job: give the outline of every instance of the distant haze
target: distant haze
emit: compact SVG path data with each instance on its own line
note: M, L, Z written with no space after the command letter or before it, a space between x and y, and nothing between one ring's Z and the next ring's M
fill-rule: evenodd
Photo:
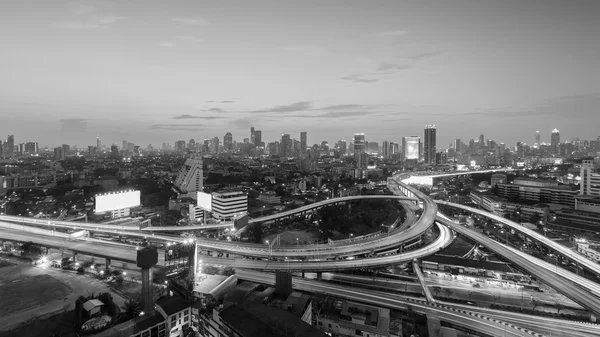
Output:
M35 141L52 147L59 144L94 145L97 134L106 145L126 140L142 145L219 136L229 131L239 141L248 136L250 125L263 132L263 141L278 140L284 132L299 140L299 131L308 131L308 144L351 138L353 132L365 132L367 141L400 141L402 136L423 134L424 124L436 124L438 148L447 147L450 140L476 138L479 134L511 145L518 141L534 144L536 130L541 130L542 142L549 142L551 130L558 127L562 139L597 139L600 117L600 0L516 0L364 1L336 0L268 1L162 1L156 0L104 1L21 0L4 2L0 15L0 34L2 45L0 55L0 140L13 133L16 143Z

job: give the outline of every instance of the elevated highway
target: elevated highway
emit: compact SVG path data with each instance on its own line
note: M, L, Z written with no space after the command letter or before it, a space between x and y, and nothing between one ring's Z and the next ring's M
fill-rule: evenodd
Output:
M596 316L600 315L600 297L598 297L600 285L585 279L577 275L565 270L559 270L554 266L548 263L491 239L483 234L464 227L454 222L444 215L438 215L437 221L452 229L456 232L477 242L483 245L490 250L506 258L536 277L543 282L550 285L555 289L564 295L588 310Z
M525 227L515 222L497 215L471 207L449 202L436 200L435 202L441 205L444 205L463 210L482 216L500 223L525 235L531 239L540 243L581 266L592 272L596 275L600 276L600 264L590 260L583 256L560 244L553 241L545 236Z
M400 310L413 310L428 316L428 325L439 326L441 321L448 322L469 329L483 332L491 336L515 336L542 337L542 334L487 316L470 311L439 304L430 304L420 299L415 298L395 296L384 292L356 289L350 289L346 287L294 277L293 282L295 289L345 298L349 300ZM236 271L236 276L241 279L264 284L274 284L274 275L260 272L240 269Z

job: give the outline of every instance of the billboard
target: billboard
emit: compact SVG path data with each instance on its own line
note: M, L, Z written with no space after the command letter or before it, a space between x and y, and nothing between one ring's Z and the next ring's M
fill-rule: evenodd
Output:
M130 190L132 191L115 192L106 194L96 195L95 200L95 213L101 213L116 210L134 207L139 206L141 201L140 191L136 190Z
M420 138L415 136L411 136L413 137L405 137L405 159L417 159L418 161L420 154Z
M203 192L197 192L197 206L202 208L208 211L212 211L212 194Z

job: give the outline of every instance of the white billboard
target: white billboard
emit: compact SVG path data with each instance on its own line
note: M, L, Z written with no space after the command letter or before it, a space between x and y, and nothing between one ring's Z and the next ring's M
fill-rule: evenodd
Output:
M140 191L136 190L118 192L96 195L95 200L95 213L101 213L116 210L140 206L141 198Z
M212 194L203 192L197 192L197 206L202 208L208 211L212 211Z

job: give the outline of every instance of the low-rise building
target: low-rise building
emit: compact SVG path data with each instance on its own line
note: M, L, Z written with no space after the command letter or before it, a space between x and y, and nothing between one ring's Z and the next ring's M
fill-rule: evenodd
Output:
M213 217L219 220L233 220L233 218L242 214L247 214L248 208L248 195L244 192L239 191L235 192L216 193L216 192L212 193L212 213Z
M600 262L600 245L596 244L584 243L578 243L577 246L577 251L582 254L586 256L589 259L596 262Z
M335 302L333 307L324 309L316 319L318 328L328 334L336 336L349 336L382 337L390 335L390 310L385 308L381 308L349 301L339 300Z

